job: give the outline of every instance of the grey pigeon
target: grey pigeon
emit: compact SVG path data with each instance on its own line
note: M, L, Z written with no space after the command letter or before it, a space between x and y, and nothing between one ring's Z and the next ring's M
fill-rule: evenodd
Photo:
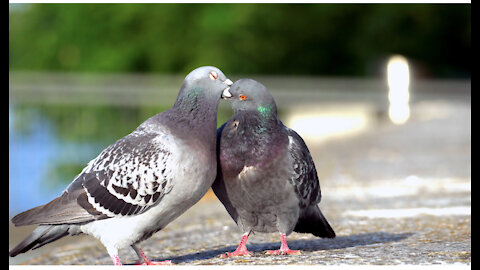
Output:
M335 233L318 207L321 197L319 181L313 160L303 139L293 130L283 125L277 117L277 110L275 102L268 90L259 82L249 79L242 79L235 82L230 88L232 107L234 111L234 116L217 130L217 143L218 173L212 189L244 234L238 247L234 252L223 254L222 257L239 256L248 256L252 253L246 249L246 242L251 232L280 232L281 246L279 250L269 250L265 254L300 254L299 250L289 250L285 236L292 232L309 233L319 237L334 238Z
M137 254L141 264L159 264L171 262L151 262L136 245L164 227L201 199L216 178L216 139L217 109L221 96L230 96L228 89L232 83L217 67L205 66L194 70L186 76L173 107L148 119L131 133L104 149L96 158L91 161L66 189L61 196L46 204L21 213L11 220L17 226L36 224L40 225L30 235L8 253L12 257L44 245L67 235L88 234L98 238L106 248L115 265L121 264L118 254L119 249L131 246Z

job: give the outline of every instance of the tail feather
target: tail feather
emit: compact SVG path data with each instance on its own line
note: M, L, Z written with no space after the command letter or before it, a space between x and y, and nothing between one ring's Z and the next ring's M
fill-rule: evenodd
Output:
M24 253L32 249L35 249L68 235L69 225L42 225L37 227L34 231L15 247L9 252L9 257L14 257L20 253Z
M295 232L304 233L311 233L316 236L326 238L335 238L336 234L322 213L317 205L308 208L304 210L299 219L294 229Z
M46 205L43 205L36 207L21 213L13 217L11 221L16 226L21 226L35 224L32 220L39 214L44 207Z
M107 218L105 215L96 215L100 212L92 213L88 206L84 208L81 199L87 199L83 189L74 192L70 193L65 192L59 197L46 204L31 209L21 213L12 218L12 221L15 226L20 226L36 224L47 225L56 225L87 222L97 219Z

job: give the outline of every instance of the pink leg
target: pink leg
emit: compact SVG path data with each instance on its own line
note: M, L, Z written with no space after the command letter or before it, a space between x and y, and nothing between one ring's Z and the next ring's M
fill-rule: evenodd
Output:
M122 264L120 261L119 257L117 256L119 255L113 255L112 257L111 255L112 262L113 260L114 265L121 266Z
M283 255L291 255L289 254L295 255L300 254L302 253L298 250L290 250L287 244L286 238L285 234L281 234L281 246L279 250L267 250L266 253L268 255L280 254Z
M151 260L147 258L142 249L138 248L134 245L132 245L132 247L135 251L137 254L139 258L139 262L135 265L170 265L173 263L169 260L163 261L151 261Z
M252 256L253 253L247 250L246 243L249 236L250 232L248 232L243 235L241 240L237 248L234 252L230 253L228 252L224 254L221 255L221 258L233 257L238 256Z

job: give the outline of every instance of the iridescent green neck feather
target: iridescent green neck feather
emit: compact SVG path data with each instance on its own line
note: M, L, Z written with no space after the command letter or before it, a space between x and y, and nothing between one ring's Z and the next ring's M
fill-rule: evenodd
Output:
M257 111L259 112L259 122L256 131L258 133L263 133L269 129L272 125L272 123L275 123L276 117L276 112L271 104L270 104L262 106L263 105L261 105L257 107Z

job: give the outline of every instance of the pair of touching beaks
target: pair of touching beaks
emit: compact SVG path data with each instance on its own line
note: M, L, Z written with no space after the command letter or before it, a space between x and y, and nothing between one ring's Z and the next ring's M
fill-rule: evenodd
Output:
M229 79L227 79L223 82L228 85L228 87L224 89L222 93L221 98L226 99L231 98L232 96L232 95L229 90L231 85L234 83Z

